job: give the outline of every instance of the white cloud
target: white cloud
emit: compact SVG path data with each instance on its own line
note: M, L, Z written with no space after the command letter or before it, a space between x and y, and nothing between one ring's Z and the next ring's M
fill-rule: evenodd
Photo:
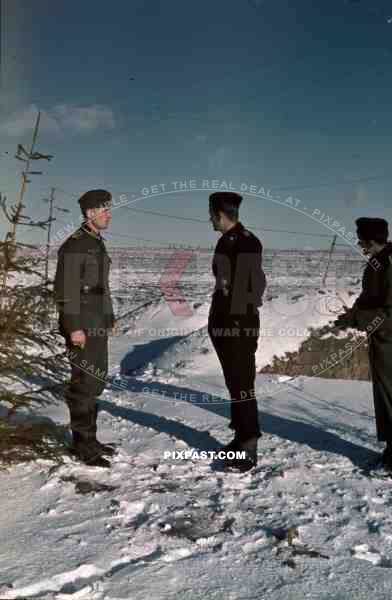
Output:
M27 133L32 132L38 113L38 107L31 105L12 114L7 117L3 118L0 124L0 132L13 137L20 137ZM41 131L58 134L61 133L61 128L58 122L45 111L41 111L41 116L40 127Z
M112 129L116 126L113 112L110 108L100 105L92 105L83 107L61 104L47 110L41 110L41 117L40 128L41 132L58 135L67 133L82 134L86 134L91 133L97 130ZM0 132L8 135L12 137L20 137L32 131L39 109L36 105L31 105L2 119L0 123Z
M74 107L67 105L56 105L53 110L53 114L60 123L63 128L70 129L75 132L88 133L102 128L107 129L114 129L114 116L112 110L107 107L99 105L93 105L85 107Z

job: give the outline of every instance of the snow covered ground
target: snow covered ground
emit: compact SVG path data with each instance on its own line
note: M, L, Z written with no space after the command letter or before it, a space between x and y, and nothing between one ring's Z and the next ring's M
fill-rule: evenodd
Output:
M101 398L98 427L102 441L118 441L120 448L109 470L87 467L67 458L60 467L46 461L22 464L0 472L0 600L19 598L121 600L175 600L218 600L391 599L392 582L392 480L368 476L365 465L376 458L381 446L376 442L371 383L299 377L294 382L259 374L255 383L263 435L259 444L259 466L247 474L224 473L218 460L165 458L164 451L211 451L231 438L228 422L229 407L222 373L206 331L209 304L199 289L192 299L194 304L191 317L174 317L164 299L151 298L134 311L117 297L117 309L122 315L119 335L111 339L110 350L112 379ZM315 280L304 293L295 285L271 294L261 311L261 333L257 354L257 368L267 364L273 356L298 347L310 326L323 325L333 318L335 291L319 290ZM60 423L69 422L65 404L55 404L41 413ZM357 281L343 280L339 294L350 304L359 290ZM281 328L295 330L295 335L281 332Z

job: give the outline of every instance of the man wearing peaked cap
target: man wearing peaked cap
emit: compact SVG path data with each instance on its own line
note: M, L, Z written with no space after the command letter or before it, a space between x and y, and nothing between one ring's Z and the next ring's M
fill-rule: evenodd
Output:
M108 368L108 333L115 323L109 285L109 276L110 262L101 233L109 225L111 218L111 194L104 190L92 190L85 193L79 200L84 220L80 228L63 243L59 250L54 289L59 315L59 328L65 339L71 364L71 380L65 393L65 399L69 408L74 452L86 464L97 466L111 466L103 455L112 455L115 451L111 445L101 443L96 439L98 409L97 398L105 387Z
M392 243L388 241L389 230L387 221L381 218L360 217L356 221L358 239L364 253L369 259L363 275L362 286L362 291L351 309L347 309L334 323L340 329L355 328L366 333L368 337L368 345L370 372L372 381L377 434L378 440L386 442L386 447L382 455L382 462L385 468L392 472Z
M388 223L385 219L379 218L375 218L361 217L356 220L357 232L358 238L364 240L374 240L383 243L388 239L389 234Z
M104 207L110 208L112 197L110 193L105 190L98 189L96 190L91 190L87 192L80 197L78 201L80 205L82 211L89 209L99 208Z
M257 403L254 392L256 369L255 358L260 328L259 310L266 285L265 275L262 268L262 245L259 239L239 221L238 210L243 197L233 192L217 192L210 195L209 200L210 219L215 230L222 234L216 246L212 264L212 271L215 278L215 286L208 321L208 332L220 362L231 399L231 421L229 427L235 431L234 439L227 445L220 449L225 452L238 450L245 453L245 459L226 460L226 465L244 471L248 470L257 464L257 442L261 434L258 419Z
M242 196L234 192L216 192L210 195L209 200L210 209L216 213L219 211L224 211L228 209L238 209L242 201Z

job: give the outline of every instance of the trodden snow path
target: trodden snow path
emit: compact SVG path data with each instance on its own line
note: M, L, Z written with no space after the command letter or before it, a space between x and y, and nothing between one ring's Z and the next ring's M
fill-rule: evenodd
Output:
M164 458L164 450L214 450L217 444L229 440L227 403L217 400L226 394L220 369L208 347L201 322L195 324L195 332L170 344L160 340L160 351L150 348L147 340L126 335L111 340L112 372L128 369L124 387L109 386L102 396L98 423L101 440L119 442L119 450L110 470L86 467L70 459L58 468L42 460L0 472L0 600L22 598L119 600L204 599L249 599L288 600L347 598L382 600L391 599L392 573L392 480L366 475L366 464L376 458L381 446L376 442L370 383L301 378L289 383L258 374L256 384L263 435L259 444L259 465L252 473L240 474L222 472L219 461ZM54 405L45 414L59 422L69 421L65 405ZM140 357L131 362L139 350L152 364L142 369Z
M34 465L20 465L1 475L1 529L0 598L93 598L100 599L185 598L319 598L326 597L389 598L392 575L392 480L370 479L361 471L376 449L369 399L369 384L315 379L263 399L260 407L264 433L260 446L259 464L255 472L246 474L224 473L209 460L164 460L163 450L192 448L213 449L216 442L228 440L227 419L215 412L216 406L161 399L130 391L107 390L101 405L99 424L103 439L116 439L122 444L110 471L85 467L72 461L51 471L48 464L38 460ZM169 383L154 381L154 389L192 389L192 382ZM296 530L292 545L287 542L290 527ZM130 387L146 383L129 379ZM269 384L258 376L259 387ZM61 406L56 417L61 420Z

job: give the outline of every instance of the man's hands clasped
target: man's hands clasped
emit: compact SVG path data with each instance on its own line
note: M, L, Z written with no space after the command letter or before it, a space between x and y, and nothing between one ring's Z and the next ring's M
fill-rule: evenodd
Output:
M83 350L86 344L87 338L86 332L83 330L78 330L70 333L70 338L73 345L79 347ZM108 330L108 335L115 336L120 334L119 328L117 320L114 320L112 326Z
M334 325L337 329L342 330L344 330L351 327L355 327L355 323L354 310L349 308L345 307L345 312L337 316L339 317L334 321Z
M72 344L79 347L83 349L86 344L86 335L84 331L82 330L79 330L71 332L70 336Z

